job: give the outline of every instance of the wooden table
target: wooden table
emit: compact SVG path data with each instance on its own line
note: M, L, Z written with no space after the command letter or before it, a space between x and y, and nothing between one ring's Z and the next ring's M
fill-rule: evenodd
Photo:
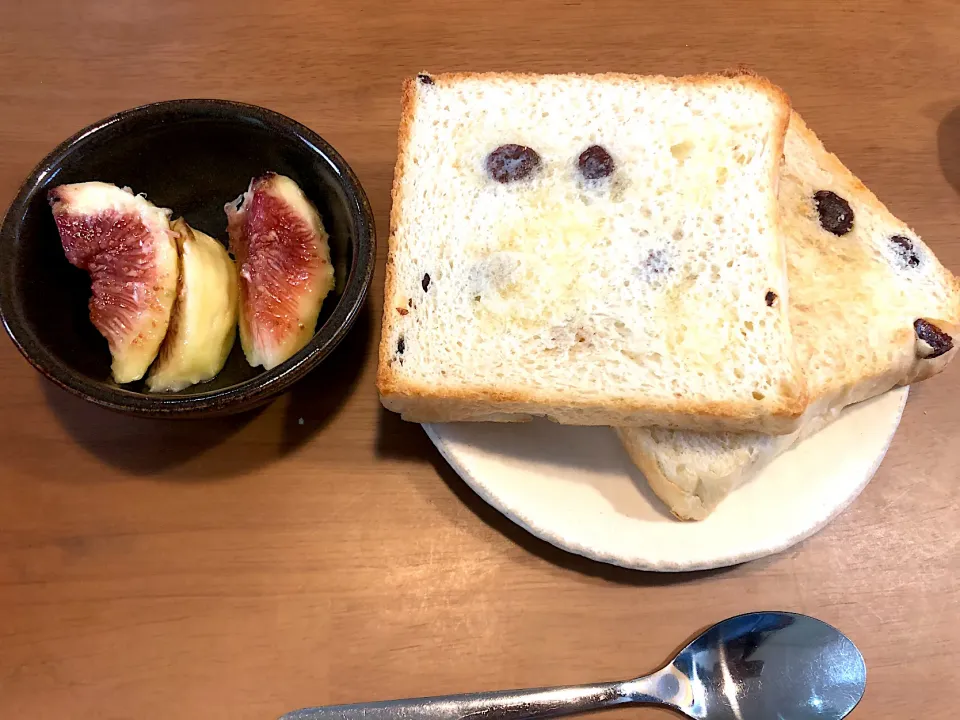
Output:
M854 506L814 538L781 555L724 571L677 576L625 572L568 555L525 534L482 503L445 465L419 428L381 411L372 385L383 276L378 273L369 310L335 358L291 392L256 415L201 423L139 422L88 406L43 381L4 339L0 348L0 718L266 719L307 704L620 678L656 667L695 631L726 616L751 609L782 608L815 614L847 632L866 654L870 682L857 719L953 718L949 703L960 680L960 561L958 503L960 400L958 365L913 391L899 432L879 473ZM401 78L422 69L578 70L685 73L748 63L783 86L824 141L933 246L947 265L960 272L960 5L953 0L826 2L564 2L486 3L409 1L357 3L150 0L5 1L0 9L0 207L12 199L22 178L53 145L79 128L122 108L174 97L217 96L261 104L305 122L338 147L365 183L385 242ZM617 712L612 717L666 717L656 710Z

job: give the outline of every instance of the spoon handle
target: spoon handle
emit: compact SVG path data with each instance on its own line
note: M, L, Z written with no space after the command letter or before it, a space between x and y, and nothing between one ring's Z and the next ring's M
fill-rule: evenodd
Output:
M286 714L279 720L481 720L540 720L591 711L638 700L633 694L626 694L623 683L604 683L599 684L468 694L346 705L306 708Z

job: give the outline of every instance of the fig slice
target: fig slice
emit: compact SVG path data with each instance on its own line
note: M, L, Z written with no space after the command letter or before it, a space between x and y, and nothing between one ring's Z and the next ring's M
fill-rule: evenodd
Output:
M216 376L225 364L236 338L238 288L236 268L225 248L213 238L191 227L181 218L171 224L180 258L180 276L176 301L173 308L169 328L160 348L159 355L150 370L146 383L149 390L156 392L177 392L191 385L207 381Z
M142 196L133 194L129 189L102 182L86 182L58 186L48 191L48 198L68 262L90 273L92 294L89 304L91 322L107 340L112 358L112 376L120 385L141 379L156 356L167 329L176 292L178 273L178 256L169 222L170 211L156 207Z
M318 212L294 181L283 175L268 173L252 180L246 193L225 206L231 248L240 271L239 328L242 348L249 364L270 369L284 362L305 346L313 336L322 303L334 285L334 274L330 259L329 239Z

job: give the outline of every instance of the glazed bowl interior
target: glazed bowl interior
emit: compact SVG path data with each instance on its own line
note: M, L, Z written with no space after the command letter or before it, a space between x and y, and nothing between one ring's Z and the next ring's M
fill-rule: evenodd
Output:
M359 181L337 152L313 132L284 116L256 107L223 101L194 100L159 103L120 113L77 134L46 157L27 180L7 214L0 239L0 283L4 325L22 352L37 368L55 382L86 399L111 408L158 416L237 411L257 405L291 384L322 360L350 328L365 298L372 274L375 243L372 215ZM90 322L87 305L92 291L87 274L67 263L47 200L47 190L60 184L98 180L129 188L226 244L225 205L244 193L251 179L268 171L290 176L319 210L329 235L336 282L334 291L325 299L313 341L287 362L269 371L248 366L238 339L225 366L215 379L174 394L148 393L141 382L119 386L110 378L111 357L105 340Z

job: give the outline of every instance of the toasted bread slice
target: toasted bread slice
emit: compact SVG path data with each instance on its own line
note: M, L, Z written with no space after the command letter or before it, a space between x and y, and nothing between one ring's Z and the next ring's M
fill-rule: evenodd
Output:
M568 424L662 425L692 429L730 429L785 433L793 431L806 406L805 380L796 359L785 304L766 302L767 296L787 297L786 261L778 226L777 181L789 106L785 94L760 77L739 75L674 78L615 75L452 75L421 76L405 83L388 255L378 383L383 404L412 421L519 420L541 415Z
M789 435L678 432L656 428L626 428L618 430L624 445L659 497L682 519L700 519L708 515L725 496L779 454L833 420L845 406L873 397L894 387L922 380L940 372L955 354L954 340L960 327L960 284L910 228L896 217L833 155L829 153L796 112L792 114L785 142L785 160L780 181L780 203L789 265L791 321L800 359L806 369L811 402L801 429Z

